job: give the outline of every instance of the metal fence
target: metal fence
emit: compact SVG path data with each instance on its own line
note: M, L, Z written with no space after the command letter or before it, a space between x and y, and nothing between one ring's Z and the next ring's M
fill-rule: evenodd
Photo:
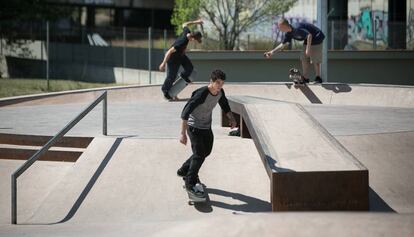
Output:
M45 78L95 82L111 82L135 84L161 83L164 79L164 74L158 71L158 67L163 59L165 51L172 45L176 37L174 30L145 29L118 27L66 27L55 23L48 26L47 22L35 23L25 23L12 33L6 31L5 22L0 22L0 54L6 58L8 77L17 78ZM371 21L360 21L356 19L350 19L343 21L329 20L328 25L328 32L325 32L329 50L381 50L405 48L410 50L414 49L414 26L407 24L388 23L378 18ZM271 34L264 36L256 32L246 32L237 39L235 50L268 50L274 47L282 41L284 35L274 27ZM223 46L221 40L215 32L204 32L203 43L199 44L192 42L188 45L188 50L222 50ZM290 49L299 49L303 48L303 42L293 41ZM14 39L20 39L11 44L7 40L12 35ZM401 37L401 31L406 35ZM393 38L394 34L398 39Z

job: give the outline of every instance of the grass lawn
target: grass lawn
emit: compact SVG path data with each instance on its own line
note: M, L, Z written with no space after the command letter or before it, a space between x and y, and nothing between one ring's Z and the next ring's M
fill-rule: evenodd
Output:
M50 92L55 92L62 91L83 89L105 87L121 85L123 84L111 83L91 83L75 81L65 80L49 80L50 89L48 92L47 87L47 81L44 79L0 79L0 98L7 97L23 95L36 94Z

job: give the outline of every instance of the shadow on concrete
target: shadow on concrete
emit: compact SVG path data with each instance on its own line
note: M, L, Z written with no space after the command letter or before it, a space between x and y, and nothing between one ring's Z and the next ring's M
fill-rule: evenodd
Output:
M304 86L298 86L298 87L301 91L312 104L322 104L322 102L310 88L305 84Z
M113 156L122 141L122 138L117 138L107 154L95 172L74 204L65 218L55 224L63 223L69 220L74 216L84 200L87 196L97 180Z
M222 202L209 200L209 204L212 206L218 207L235 211L250 212L271 212L271 203L260 199L248 196L238 193L231 192L213 188L207 188L207 192L211 195L211 194L218 195L238 200L244 203L240 204L230 204Z
M369 191L369 206L370 204L369 210L372 212L397 212L389 206L370 186Z
M316 95L309 87L307 84L301 85L296 85L292 83L286 83L285 85L289 88L287 89L292 89L292 87L296 89L300 89L301 91L312 104L322 104L322 102Z
M347 84L322 84L321 86L326 89L329 90L333 91L335 93L344 93L352 91L352 88Z

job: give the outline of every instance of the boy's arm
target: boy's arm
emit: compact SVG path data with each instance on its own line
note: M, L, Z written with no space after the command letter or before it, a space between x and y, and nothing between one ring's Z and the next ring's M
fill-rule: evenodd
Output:
M183 29L185 27L191 26L189 25L199 24L203 24L203 20L202 19L198 19L198 20L186 22L182 24Z
M281 43L276 47L273 49L269 51L264 53L265 57L270 58L273 54L275 52L281 51L290 44L287 42L285 43Z
M160 64L159 69L160 71L164 71L165 70L165 66L171 56L175 51L176 53L176 49L173 47L171 47L166 53L162 63Z
M223 89L222 90L222 95L219 101L219 104L222 109L226 114L226 116L229 120L231 128L233 128L237 126L237 123L232 113Z
M181 125L181 129L180 142L181 143L185 145L187 144L187 138L186 131L188 126L187 121L188 123L188 120L184 120L183 118Z
M312 35L310 34L308 34L307 38L307 42L305 54L308 58L309 57L311 53L311 47L312 39Z

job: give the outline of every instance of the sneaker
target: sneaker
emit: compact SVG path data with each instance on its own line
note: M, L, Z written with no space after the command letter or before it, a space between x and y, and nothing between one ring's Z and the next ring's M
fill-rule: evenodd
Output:
M318 76L315 78L315 83L322 83L322 78Z
M193 197L191 198L197 199L205 200L203 199L205 199L204 192L200 191L197 187L197 185L195 185L190 188L186 188L187 192Z
M182 169L183 168L181 168L177 170L177 175L184 178L187 174L187 171Z
M164 93L164 97L165 99L170 101L174 99L170 96L169 95L167 92L165 95Z
M303 83L300 84L309 83L309 79L304 77L305 76L301 76L301 79Z

